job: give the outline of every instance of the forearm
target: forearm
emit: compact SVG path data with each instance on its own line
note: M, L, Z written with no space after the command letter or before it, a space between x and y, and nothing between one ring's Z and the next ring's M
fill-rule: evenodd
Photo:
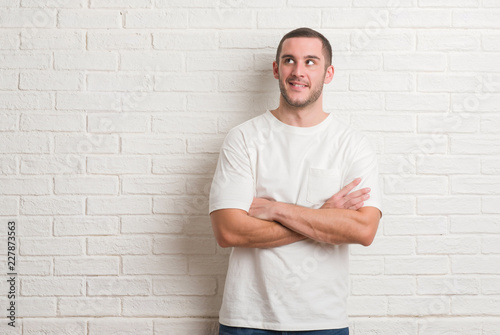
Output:
M305 239L306 237L284 226L277 222L263 220L249 216L245 211L234 209L212 211L211 218L212 224L217 241L223 247L231 247L268 248L281 246L289 244Z
M314 209L278 202L273 202L272 219L293 230L300 234L315 240L328 243L335 244L353 243L365 245L371 244L376 232L378 225L378 218L374 217L373 210L360 209L356 211L344 209Z

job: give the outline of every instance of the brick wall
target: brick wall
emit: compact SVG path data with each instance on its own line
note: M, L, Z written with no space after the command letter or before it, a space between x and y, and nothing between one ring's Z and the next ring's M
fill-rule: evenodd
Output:
M0 334L191 334L214 335L227 265L228 250L217 247L207 214L208 192L221 141L230 128L277 105L279 91L270 69L281 34L302 25L322 31L333 43L336 74L332 83L325 88L325 109L369 136L378 150L385 201L384 217L375 242L371 247L352 246L349 310L352 334L498 334L500 309L500 2L496 0L281 0L273 1L211 0L0 0L0 203L2 275L7 273L7 220L18 220L17 328L8 327L2 318ZM8 283L3 279L0 285L0 307L6 314Z

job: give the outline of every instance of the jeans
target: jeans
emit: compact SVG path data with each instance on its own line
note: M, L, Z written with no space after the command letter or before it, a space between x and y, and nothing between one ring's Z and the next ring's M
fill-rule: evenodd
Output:
M326 330L295 331L278 331L261 329L245 328L235 327L231 327L220 324L219 335L349 335L349 329L347 328Z

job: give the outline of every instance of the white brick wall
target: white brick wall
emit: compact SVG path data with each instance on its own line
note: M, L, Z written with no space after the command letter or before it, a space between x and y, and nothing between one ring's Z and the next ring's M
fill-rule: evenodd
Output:
M377 238L371 247L352 246L349 308L352 335L498 334L500 310L500 69L500 2L496 0L278 0L274 1L182 0L0 0L0 223L2 234L0 245L5 247L7 220L18 220L18 326L15 330L0 322L0 334L59 334L215 335L229 252L216 245L206 213L210 182L224 135L231 127L276 106L279 92L271 73L271 63L281 34L301 25L316 28L330 38L334 51L335 78L326 88L325 108L369 136L379 152L385 211ZM7 283L2 279L0 308L6 308ZM6 255L2 250L1 269L6 274Z

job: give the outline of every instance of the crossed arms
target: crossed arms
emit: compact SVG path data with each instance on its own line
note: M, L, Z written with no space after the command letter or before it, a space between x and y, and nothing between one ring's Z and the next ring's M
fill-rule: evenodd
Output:
M321 208L315 209L259 198L255 198L248 213L240 209L224 209L213 211L210 215L215 236L220 246L225 247L237 246L242 247L265 248L281 246L293 243L308 238L322 242L334 244L354 243L367 246L371 244L376 234L381 214L378 208L372 207L363 207L363 201L369 198L370 189L366 188L350 193L353 188L360 183L360 178L356 179L326 201Z

